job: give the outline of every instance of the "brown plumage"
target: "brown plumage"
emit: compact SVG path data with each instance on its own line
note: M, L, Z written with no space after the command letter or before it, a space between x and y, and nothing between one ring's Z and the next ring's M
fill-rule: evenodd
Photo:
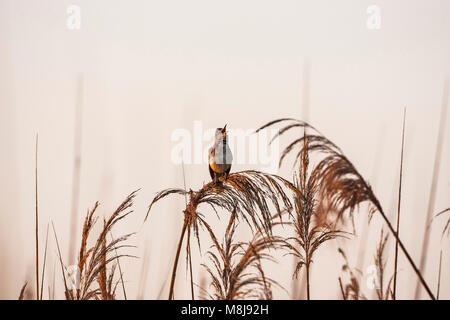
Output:
M219 182L219 178L223 177L225 181L227 180L231 169L231 165L233 158L232 153L229 147L228 142L228 138L225 125L223 128L217 128L215 134L215 140L213 145L209 151L209 171L211 178L215 183Z

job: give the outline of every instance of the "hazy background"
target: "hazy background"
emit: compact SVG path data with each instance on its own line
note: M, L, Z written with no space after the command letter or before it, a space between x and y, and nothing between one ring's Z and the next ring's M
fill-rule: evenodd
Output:
M450 1L445 1L177 1L48 1L0 0L0 298L16 299L24 282L28 280L31 289L34 283L34 137L39 133L39 191L41 262L47 222L53 220L66 262L68 253L74 158L74 139L77 104L81 107L81 159L78 234L86 211L98 199L101 204L99 214L109 214L133 189L142 188L135 201L135 213L115 230L115 234L139 231L129 242L138 246L132 253L147 259L122 260L128 296L153 299L167 296L167 282L182 221L183 197L167 199L156 205L147 224L142 225L147 206L157 191L169 187L183 187L182 167L171 162L171 133L178 128L193 129L193 120L201 120L204 128L215 128L227 123L230 128L255 128L275 118L286 117L305 118L342 148L360 171L372 184L382 204L391 216L395 212L400 152L402 111L407 106L407 116L401 227L401 237L418 264L431 182L445 76L450 75ZM338 245L347 247L350 263L356 265L357 240L332 242L317 252L312 270L312 298L339 298L337 277L343 260L336 254ZM429 257L425 277L432 289L436 290L439 250L443 248L442 298L450 299L450 249L448 237L440 241L445 218L433 223ZM450 207L449 129L445 131L435 211ZM50 233L44 297L56 271L57 298L64 297L54 241ZM405 259L400 255L398 297L413 298L416 279ZM187 187L195 189L210 180L206 165L185 165ZM292 260L285 257L270 275L291 291ZM381 224L377 216L372 223L364 269L371 264ZM66 8L72 4L81 7L81 30L68 30ZM366 9L371 3L381 7L381 29L368 30ZM179 268L176 298L190 297L182 257ZM363 206L357 222L359 232L367 223L366 210ZM202 277L201 268L195 267L194 276L198 284ZM291 298L285 291L277 290L274 298ZM291 177L290 165L279 173ZM391 266L393 253L391 241L388 253ZM240 165L231 170L259 167ZM363 286L366 295L375 294Z

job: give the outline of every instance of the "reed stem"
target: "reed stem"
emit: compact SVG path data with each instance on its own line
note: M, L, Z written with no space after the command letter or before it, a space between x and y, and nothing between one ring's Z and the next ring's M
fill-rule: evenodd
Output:
M391 232L395 238L397 242L407 259L414 271L418 277L420 282L425 289L427 293L432 300L436 300L433 294L416 265L409 254L396 232L387 218L380 205L376 204L378 210L388 227Z
M405 134L406 107L404 110L402 137L401 153L400 168L399 185L398 196L397 220L396 230L397 236L399 233L400 218L401 200L402 181L403 163L403 158ZM397 277L398 261L398 241L396 241L395 249L394 266L393 290L393 300L396 300Z
M38 227L39 221L38 216L38 134L36 134L35 151L35 253L36 267L35 265L36 273L36 300L39 300L39 241L38 237L39 231Z
M429 240L430 236L430 228L432 216L434 210L436 195L436 191L439 174L440 162L441 158L443 141L445 132L447 112L448 101L449 91L449 80L447 79L444 85L444 90L442 100L438 137L434 159L433 172L428 204L426 220L425 221L425 226L424 239L422 245L421 255L419 267L421 272L425 271L428 249ZM420 289L418 283L415 292L415 299L419 299Z
M184 222L182 230L178 244L177 250L173 267L170 285L169 294L169 300L173 300L174 296L173 295L174 291L174 287L178 262L179 261L179 257L181 250L182 245L184 238L185 232L188 225L188 219L189 219L186 215Z
M307 300L310 300L310 278L309 271L310 267L308 262L305 267L306 267L306 280L307 296Z

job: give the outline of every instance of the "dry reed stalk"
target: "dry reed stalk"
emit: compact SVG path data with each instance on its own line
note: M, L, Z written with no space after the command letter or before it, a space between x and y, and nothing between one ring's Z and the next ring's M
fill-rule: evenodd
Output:
M442 257L442 249L440 252L439 266L438 277L438 281L437 290L436 299L439 300L440 292L441 273Z
M43 294L44 280L45 274L46 260L47 252L48 238L49 224L47 224L46 238L45 245L44 258L42 274L41 285L40 300L44 299L43 298Z
M307 123L293 119L278 119L270 122L256 131L258 131L281 122L291 121L291 123L282 128L273 140L290 129L300 127L310 128L316 133L307 135L308 142L308 151L315 152L325 156L314 169L311 174L311 178L316 180L315 184L319 187L318 193L321 200L328 206L327 213L327 218L330 218L329 212L335 212L335 222L342 220L344 212L348 212L351 216L361 203L368 202L372 207L370 211L370 215L378 212L385 222L417 276L422 285L431 299L436 299L410 255L406 248L387 217L379 201L373 192L371 187L364 179L343 153L342 150ZM304 137L295 140L284 150L280 159L280 166L287 154L291 152L294 147L302 144ZM300 159L303 150L302 146L296 157L296 161Z
M169 300L173 300L174 298L174 288L179 257L182 245L184 239L184 235L189 224L190 220L188 217L185 217L180 237L178 244L176 253L175 257L174 266L173 264L171 279L169 293Z
M39 300L39 228L38 199L38 134L36 134L35 151L35 255L36 289L36 300Z
M100 203L96 202L91 210L87 212L83 225L81 240L80 251L79 249L78 268L81 275L86 267L87 260L90 254L91 254L91 250L87 251L87 243L90 232L93 227L97 221L98 217L94 217L94 214L98 207ZM76 293L77 299L80 299L81 292L78 288Z
M378 282L379 286L376 290L377 295L379 300L387 300L390 289L390 285L388 285L385 293L383 289L384 281L384 274L386 263L384 259L384 253L389 234L384 235L383 228L380 234L380 239L378 243L374 260L377 270Z
M447 79L444 85L440 118L438 133L438 137L434 160L433 171L431 186L429 197L426 220L425 221L425 228L419 267L419 271L423 273L425 271L430 233L432 214L434 210L436 195L437 182L439 177L440 163L442 151L442 146L444 138L446 124L449 90L449 80ZM420 288L419 283L416 286L415 295L415 299L418 299L420 294Z
M191 240L190 242L191 236L191 228L189 228L188 231L187 241L186 252L186 257L188 261L187 261L186 265L189 270L190 274L190 280L191 298L193 300L195 300L194 291L194 286L192 268L191 248Z
M341 277L338 278L339 285L341 292L343 300L347 300L346 295L344 291L344 290Z
M345 262L341 270L348 274L349 283L344 286L342 282L341 277L339 277L339 282L341 290L342 295L344 300L357 300L362 299L366 300L366 298L361 291L358 277L356 272L361 273L358 269L355 270L351 268L346 255L342 248L338 248L338 251L343 258Z
M304 286L304 282L305 282L302 276L303 275L300 275L300 279L292 279L291 284L291 296L293 300L302 300L302 296L303 292L302 289ZM294 258L293 263L293 269L295 269L297 265L298 261L298 259L296 258Z
M272 285L272 284L271 280L267 277L266 277L261 263L261 259L259 258L257 264L256 262L256 266L259 272L259 276L262 281L262 289L259 298L259 300L273 300Z
M138 191L136 190L127 196L127 197L111 215L108 219L104 220L104 225L94 245L88 249L86 244L91 230L97 219L92 217L98 205L96 202L93 210L89 211L85 219L83 230L82 240L78 264L81 276L80 289L77 289L76 295L77 299L83 300L92 298L97 299L100 297L104 299L114 299L117 286L120 280L113 286L113 281L115 268L114 264L108 277L106 267L112 263L117 263L117 260L122 257L135 257L131 255L123 254L115 255L109 258L109 254L121 249L128 248L135 248L132 246L123 244L133 233L125 235L107 242L107 234L111 232L113 226L133 212L133 210L129 210ZM91 286L96 278L99 285L98 289L92 289Z
M438 279L437 292L436 299L439 300L440 292L440 285L441 275L442 255L442 249L440 252L439 266ZM444 236L446 231L450 234L450 218L449 218L445 225L443 230L442 233L442 237ZM435 218L447 212L450 212L450 208L446 208L448 209L443 210L437 214L436 214L434 218Z
M20 294L18 300L23 300L24 298L25 290L27 286L27 282L25 282L21 289Z
M66 281L64 267L54 225L52 224L57 244L60 263L64 282L66 299L71 300L104 299L115 299L116 291L120 279L114 283L115 268L120 257L133 257L135 256L124 254L117 254L118 250L126 248L135 248L132 246L123 244L133 233L127 234L116 239L112 238L110 242L107 241L107 234L110 233L115 224L122 220L134 211L130 209L138 190L136 190L127 196L127 197L111 215L108 219L104 219L104 224L102 229L93 246L88 249L88 242L90 233L98 218L93 216L99 206L97 201L92 210L88 211L84 221L78 261L78 270L80 277L80 281L76 289L68 288ZM97 280L98 288L91 288L95 280ZM111 264L113 264L108 276L107 267ZM114 252L116 253L113 257L108 256Z
M449 219L446 223L442 232L442 236L444 236L444 235L447 230L448 235L450 235L450 217ZM437 214L434 216L437 217L447 212L450 212L450 208L448 208L446 209L441 211Z
M56 267L56 260L54 260L53 269L52 286L52 291L51 289L52 293L51 300L54 300L55 298L55 281L56 271L55 273ZM49 298L50 300L50 295Z
M98 273L97 280L99 287L102 300L110 300L110 298L108 294L107 283L106 261L106 237L102 239L101 244L101 251L102 251L100 255L101 258L100 263L100 268ZM104 219L104 229L106 226L106 222Z
M73 300L73 296L71 290L68 289L65 275L64 266L61 255L60 246L59 248L59 243L54 225L53 220L52 222L52 227L55 239L57 246L59 260L61 268L61 272L63 277L63 281L65 290L65 294L66 300Z
M401 154L400 165L399 182L398 199L397 216L397 220L396 229L397 237L399 234L400 220L401 198L402 185L403 163L403 156L405 137L406 110L406 107L404 110L402 135ZM394 269L393 290L393 294L392 294L394 301L396 298L397 278L398 256L398 242L397 240L395 245L394 264Z
M294 272L294 278L298 278L298 274L302 267L305 266L306 288L306 294L307 300L310 300L310 269L314 253L322 244L328 241L344 235L344 233L338 230L334 230L318 212L316 203L321 200L316 198L316 191L318 187L315 183L317 181L312 179L309 172L308 138L307 140L306 129L304 132L303 147L300 162L298 177L294 177L293 189L297 191L294 196L294 210L290 215L296 236L288 238L285 242L285 246L288 250L290 254L294 255L298 260Z

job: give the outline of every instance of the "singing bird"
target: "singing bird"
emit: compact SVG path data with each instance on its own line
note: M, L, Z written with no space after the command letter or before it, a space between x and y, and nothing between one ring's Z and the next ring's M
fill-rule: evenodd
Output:
M209 170L212 180L217 183L220 177L224 177L225 182L227 180L231 168L231 164L233 159L231 151L228 145L228 138L225 125L223 128L217 128L215 134L215 138L214 145L210 148L209 153Z

